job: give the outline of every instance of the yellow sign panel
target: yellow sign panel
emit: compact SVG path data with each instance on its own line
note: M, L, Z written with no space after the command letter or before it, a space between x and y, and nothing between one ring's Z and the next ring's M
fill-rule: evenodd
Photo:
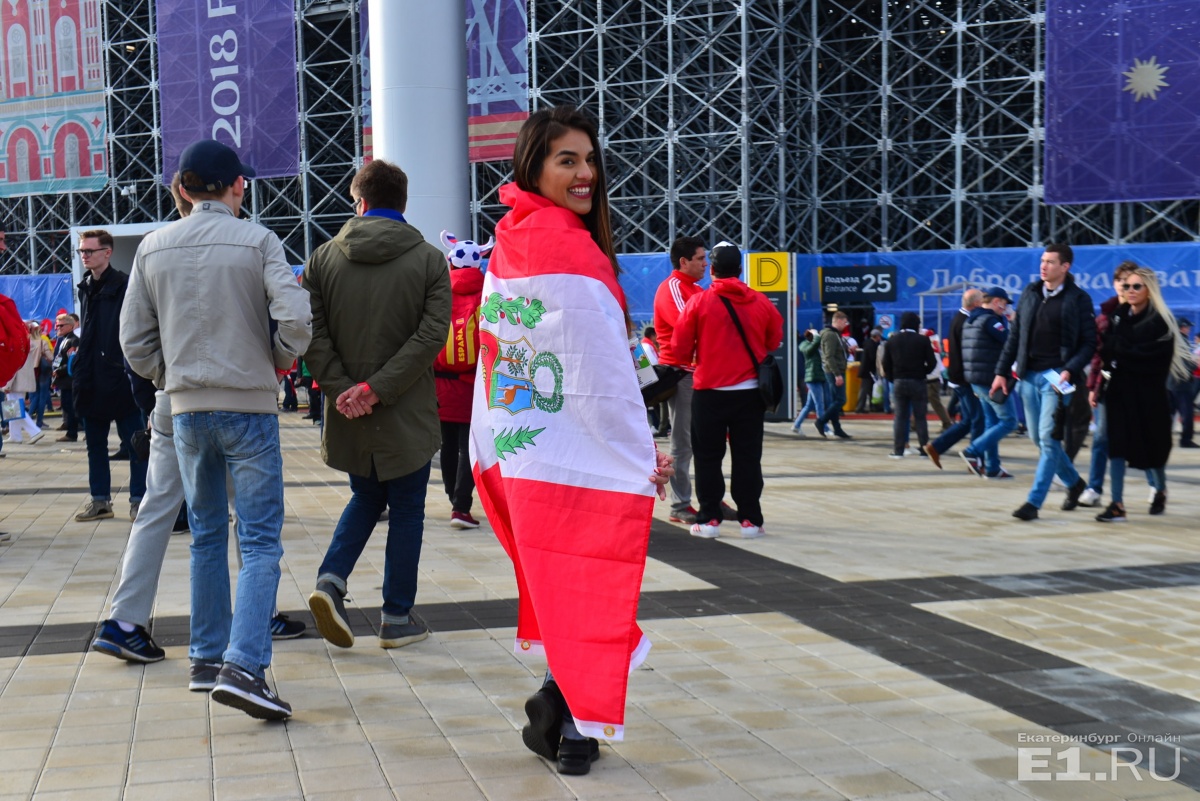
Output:
M755 290L766 292L788 292L790 282L789 253L749 253L748 258L748 285Z

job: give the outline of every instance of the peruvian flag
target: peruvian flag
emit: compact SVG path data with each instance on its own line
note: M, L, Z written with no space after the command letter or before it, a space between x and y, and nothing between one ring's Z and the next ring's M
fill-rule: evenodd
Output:
M470 458L486 515L514 565L520 597L515 651L544 654L582 735L621 741L628 673L641 663L650 647L635 620L648 545L655 489L649 478L656 466L655 451L630 353L624 313L624 297L611 267L576 214L511 184L501 189L501 200L514 209L500 222L482 293L479 366L473 403Z

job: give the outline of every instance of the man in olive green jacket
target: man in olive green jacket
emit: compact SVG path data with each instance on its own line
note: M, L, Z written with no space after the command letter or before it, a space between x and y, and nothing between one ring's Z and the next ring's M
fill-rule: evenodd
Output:
M452 296L447 264L440 250L428 243L402 216L407 203L407 176L395 165L376 159L357 172L349 188L357 212L333 240L314 251L306 266L302 283L311 295L314 338L304 358L324 394L323 461L349 474L352 496L336 528L309 601L320 635L337 646L350 647L355 641L345 611L346 582L384 509L390 507L384 573L380 646L388 649L424 639L429 631L409 614L415 599L430 460L442 445L432 365L449 332Z

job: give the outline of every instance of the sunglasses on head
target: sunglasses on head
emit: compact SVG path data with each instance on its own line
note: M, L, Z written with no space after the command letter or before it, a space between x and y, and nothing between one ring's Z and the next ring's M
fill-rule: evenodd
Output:
M1122 283L1122 288L1127 291L1139 291L1145 288L1145 284L1141 283Z

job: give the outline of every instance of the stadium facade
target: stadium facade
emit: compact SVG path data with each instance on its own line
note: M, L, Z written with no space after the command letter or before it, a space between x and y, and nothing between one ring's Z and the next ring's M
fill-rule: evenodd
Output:
M1200 241L1200 201L1049 206L1042 201L1044 0L741 0L528 0L530 107L574 102L592 110L601 122L620 249L625 252L661 252L679 233L698 233L712 243L725 238L751 250L803 252L913 251L1037 245L1053 239L1082 244ZM70 268L69 227L97 223L135 223L166 219L174 208L162 183L153 0L109 0L103 5L104 57L107 78L109 186L102 191L0 198L8 249L0 270L7 273L67 272ZM347 195L349 176L362 159L359 1L297 0L302 175L254 182L249 211L278 233L295 263L334 234L351 211ZM485 240L504 211L496 191L508 178L508 162L472 164L472 215L476 238Z

